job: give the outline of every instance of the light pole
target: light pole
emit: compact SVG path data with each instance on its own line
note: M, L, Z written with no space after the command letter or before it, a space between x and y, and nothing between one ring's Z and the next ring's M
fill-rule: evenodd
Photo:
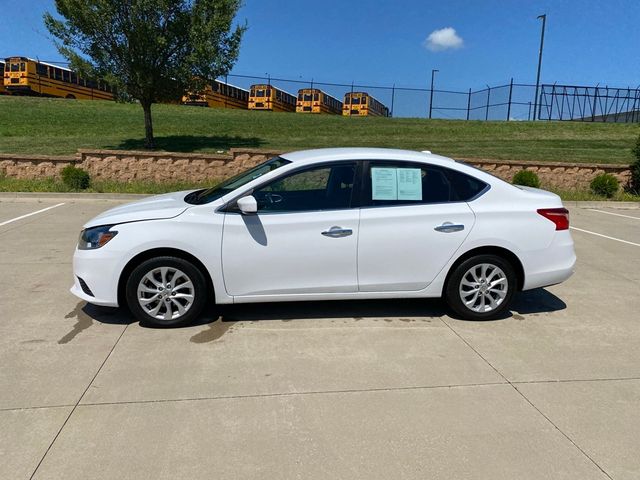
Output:
M429 109L429 114L428 118L431 119L432 117L432 107L433 101L434 85L434 81L435 73L439 72L440 71L436 69L432 69L431 76L430 100Z
M542 59L543 53L544 42L544 38L546 22L546 13L537 17L538 19L542 19L541 36L540 41L539 56L538 63L536 84L534 104L533 119L535 121L537 116L538 96L540 80Z

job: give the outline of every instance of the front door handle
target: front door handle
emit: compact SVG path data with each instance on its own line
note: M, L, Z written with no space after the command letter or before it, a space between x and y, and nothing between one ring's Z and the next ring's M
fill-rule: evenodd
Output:
M322 235L334 238L339 238L348 236L352 235L353 231L350 229L345 229L341 227L337 226L332 226L329 230L321 232Z
M434 230L445 233L451 233L460 231L464 230L464 225L460 224L454 224L450 222L444 222L443 224L435 227Z

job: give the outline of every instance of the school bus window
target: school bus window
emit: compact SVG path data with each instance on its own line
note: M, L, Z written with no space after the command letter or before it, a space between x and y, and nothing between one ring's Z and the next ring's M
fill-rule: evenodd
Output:
M20 71L22 72L26 71L26 65L24 62L20 64Z
M362 97L361 100L361 104L363 104L363 105L367 103L367 97Z

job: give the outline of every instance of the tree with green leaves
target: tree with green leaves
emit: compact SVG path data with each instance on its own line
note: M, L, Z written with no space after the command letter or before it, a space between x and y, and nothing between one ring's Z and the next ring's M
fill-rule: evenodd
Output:
M229 72L237 58L245 25L234 25L234 20L242 0L54 0L58 17L48 12L43 16L46 27L55 38L58 49L80 73L113 81L121 97L138 100L144 112L145 128L145 148L155 148L151 111L152 104L180 99L185 91L202 89L205 83Z

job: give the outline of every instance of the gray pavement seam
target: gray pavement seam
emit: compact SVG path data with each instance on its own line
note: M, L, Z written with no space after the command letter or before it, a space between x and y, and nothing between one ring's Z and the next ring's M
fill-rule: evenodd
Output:
M499 375L504 379L506 383L510 386L540 415L564 437L597 468L609 479L613 480L611 476L586 452L567 434L562 430L546 415L522 392L518 389L516 384L513 383L478 351L461 335L450 325L442 318L440 320L462 341Z
M57 439L63 430L89 389L117 346L130 324L126 324L121 333L116 340L114 344L99 367L89 383L70 412L54 437L36 466L29 479L32 480L36 474L42 463L55 443Z
M592 382L599 382L622 381L635 381L640 380L640 377L614 377L612 378L602 378L580 379L567 379L545 380L517 381L508 382L514 385L543 384L560 383L569 383Z
M18 407L0 408L0 412L20 411L31 410L47 409L62 408L73 407L75 404L65 404L61 405L56 405L38 406Z
M171 399L138 400L124 401L82 403L79 407L93 406L116 405L139 404L144 404L201 401L211 401L235 399L270 398L338 394L407 391L458 388L508 385L508 382L489 382L487 383L455 384L449 385L417 386L379 388L359 389L325 390L314 391L272 393L262 394L233 395L206 397L175 398Z

